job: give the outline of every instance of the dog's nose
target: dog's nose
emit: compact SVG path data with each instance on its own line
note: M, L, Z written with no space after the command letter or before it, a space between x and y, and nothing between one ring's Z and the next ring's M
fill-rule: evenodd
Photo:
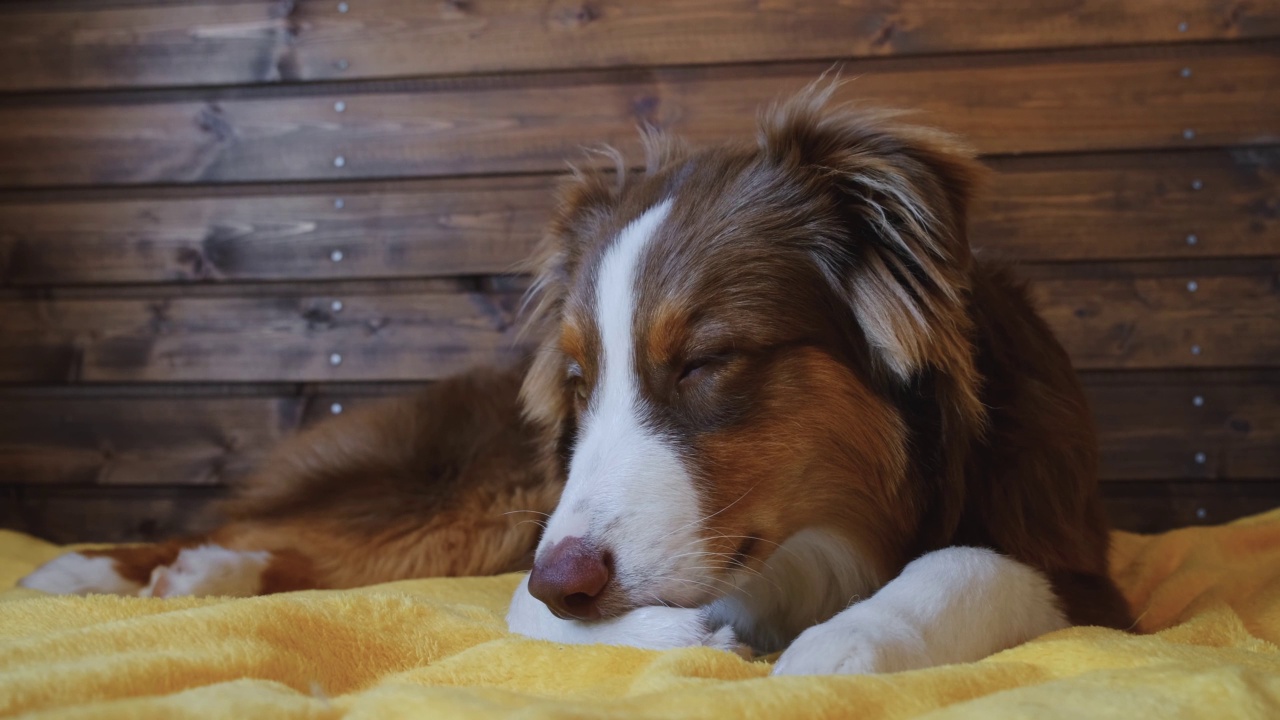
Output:
M557 616L564 619L594 620L601 618L597 601L611 579L607 555L587 544L582 538L568 537L555 544L537 560L529 578L528 588L530 593L544 603Z

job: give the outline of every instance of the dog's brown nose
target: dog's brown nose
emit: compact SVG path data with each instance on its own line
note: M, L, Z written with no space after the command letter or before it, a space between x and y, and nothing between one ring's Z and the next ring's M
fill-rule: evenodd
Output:
M555 544L537 560L529 578L528 588L531 594L543 602L557 616L564 619L594 620L601 618L597 602L610 580L608 557L577 537L568 537Z

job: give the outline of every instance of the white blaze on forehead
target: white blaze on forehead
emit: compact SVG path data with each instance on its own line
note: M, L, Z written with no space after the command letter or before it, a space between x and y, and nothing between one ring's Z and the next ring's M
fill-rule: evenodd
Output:
M560 504L550 520L540 547L548 548L566 537L579 536L613 554L615 575L623 587L635 587L678 574L678 569L703 565L699 558L697 493L674 445L644 424L639 380L636 373L634 331L640 268L648 245L669 214L671 203L668 199L645 212L621 231L600 265L596 281L596 320L601 339L600 379L582 420L567 483ZM664 601L702 589L690 582L666 590Z

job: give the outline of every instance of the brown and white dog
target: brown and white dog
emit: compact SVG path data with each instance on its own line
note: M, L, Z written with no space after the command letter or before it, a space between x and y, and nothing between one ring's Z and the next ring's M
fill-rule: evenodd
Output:
M527 365L508 372L480 371L320 426L286 443L226 509L231 522L207 538L63 556L26 577L24 585L57 592L244 595L311 587L346 587L409 577L492 573L534 566L514 597L508 619L512 631L556 641L666 647L700 644L784 651L775 673L882 672L973 660L1073 623L1129 627L1129 611L1107 575L1107 528L1097 491L1095 439L1086 402L1065 353L1006 271L970 257L965 214L979 168L948 135L900 124L891 115L825 108L831 86L815 88L763 114L756 141L692 151L667 136L647 137L647 171L640 175L581 172L569 182L536 269L532 330L542 342ZM550 513L540 539L527 513Z

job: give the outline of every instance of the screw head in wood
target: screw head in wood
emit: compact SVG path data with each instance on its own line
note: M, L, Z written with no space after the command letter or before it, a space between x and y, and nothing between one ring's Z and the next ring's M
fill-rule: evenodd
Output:
M1196 356L1200 355L1202 350L1201 346L1197 345L1191 345L1190 351L1192 355Z
M1187 291L1195 293L1198 289L1198 283L1193 280L1187 283Z
M341 364L343 359L341 355L337 353L332 353L329 357L329 363L333 366L337 366Z
M340 60L335 61L334 66L337 70L343 71L349 68L349 64L347 60L343 59L338 59Z
M336 209L343 209L345 206L345 200L342 198L338 198L333 201L333 207Z
M1207 512L1205 508L1198 508L1196 511L1196 515L1197 519L1204 520L1207 516Z
M1205 401L1204 397L1200 395L1193 396L1192 402L1193 406L1197 407L1201 407L1204 405Z
M336 313L337 312L341 312L345 306L341 300L334 300L331 304L331 310Z
M336 101L334 104L334 110L339 113L345 112L346 107L346 103L343 101Z
M1186 236L1186 244L1193 246L1198 243L1198 236L1193 233Z
M1180 72L1180 76L1184 78L1188 78L1192 76L1192 69L1189 67L1183 67Z
M333 250L330 255L331 262L341 262L344 258L344 253L340 250Z
M1196 133L1194 129L1188 128L1183 131L1182 135L1184 139L1188 140L1192 140L1196 137Z
M1194 454L1194 459L1197 464L1205 464L1207 460L1207 455L1203 452L1198 452Z
M342 404L336 402L331 404L330 409L331 414L336 415L343 413L343 408Z
M1200 191L1203 187L1203 182L1199 179L1194 179L1191 183L1191 189L1195 191Z
M333 165L338 168L344 167L346 163L345 157L340 155L334 158Z
M1189 28L1189 24L1185 21L1179 23L1177 27L1178 31L1183 33L1187 32Z
M349 10L349 6L347 2L338 2L337 8L339 13L347 13Z

